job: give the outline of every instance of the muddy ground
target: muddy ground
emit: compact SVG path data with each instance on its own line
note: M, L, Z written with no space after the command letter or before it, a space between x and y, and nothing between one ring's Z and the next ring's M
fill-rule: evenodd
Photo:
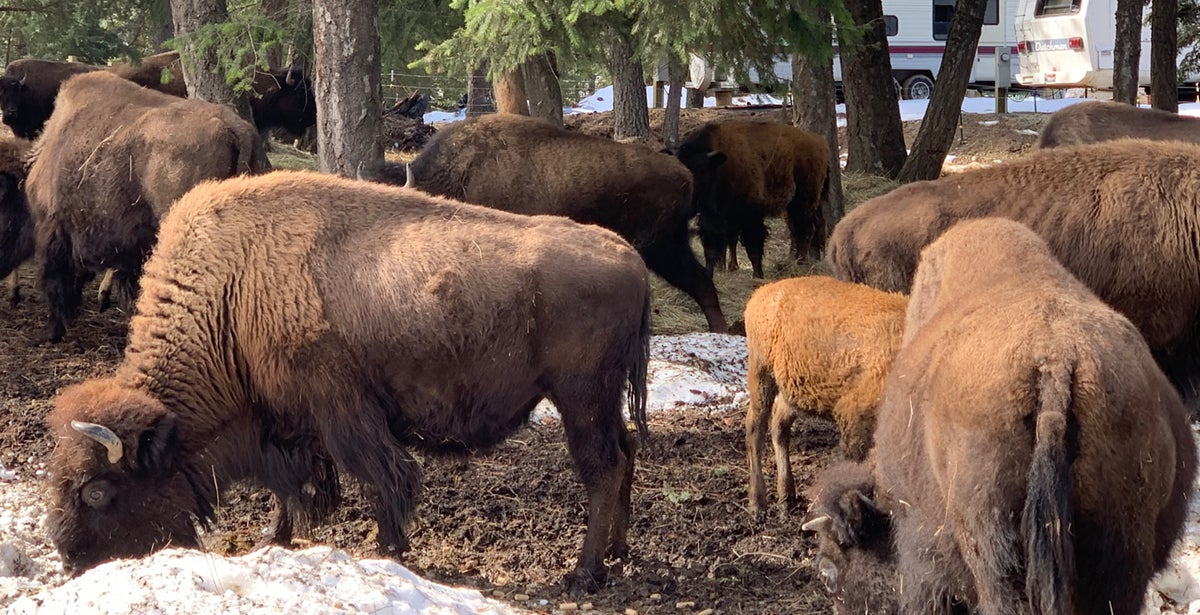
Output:
M774 516L758 522L745 511L746 481L741 412L664 412L651 415L652 442L638 454L629 561L616 562L610 584L598 594L585 598L600 613L698 613L710 608L719 613L828 613L830 605L811 571L812 542L799 533L799 511L783 521ZM441 582L474 587L517 604L546 610L576 598L561 594L559 582L578 554L585 527L584 493L576 478L558 425L548 424L524 429L497 450L465 459L425 458L425 495L411 532L413 548L403 562L418 573ZM129 314L120 308L97 314L94 295L88 294L81 316L59 345L36 345L46 311L28 265L22 271L26 299L15 308L0 303L0 466L17 469L22 479L31 480L53 446L42 424L53 395L63 386L113 371L123 349ZM209 549L226 554L246 553L262 540L272 502L264 491L239 489L229 493L221 505L219 526L205 538ZM362 556L373 556L374 522L351 480L346 480L346 504L310 538ZM801 489L835 456L836 433L829 424L814 422L798 428L791 457ZM973 145L972 155L1010 157L1015 143L991 137ZM1011 134L1015 129L1005 125L987 134ZM599 116L588 116L593 129L602 129ZM708 111L684 119L701 121ZM992 126L964 132L979 135Z

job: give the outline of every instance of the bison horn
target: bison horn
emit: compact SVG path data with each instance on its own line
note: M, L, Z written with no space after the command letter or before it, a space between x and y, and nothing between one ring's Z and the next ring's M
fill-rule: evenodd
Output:
M416 188L416 183L414 174L410 164L406 163L406 179L405 188Z
M296 68L294 67L289 69L286 75L285 80L286 85L291 86L295 86L299 79L298 80L295 74L301 72Z
M814 532L820 532L827 529L833 521L829 515L820 515L804 523L801 527L801 531Z
M93 440L101 444L106 448L108 461L115 465L123 456L123 444L119 437L110 429L102 425L78 421L71 421L72 428Z

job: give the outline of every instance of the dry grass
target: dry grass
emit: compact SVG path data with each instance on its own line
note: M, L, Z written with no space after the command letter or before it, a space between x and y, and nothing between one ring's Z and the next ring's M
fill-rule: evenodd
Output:
M730 272L716 271L714 278L723 311L731 325L742 320L746 303L758 287L777 280L806 275L827 275L831 273L826 262L795 262L790 258L787 225L781 218L767 220L769 234L765 248L764 263L764 279L753 279L749 261L743 248L739 247L739 270ZM707 331L706 321L697 304L687 295L655 275L652 279L652 326L654 334L678 334ZM845 173L843 179L846 211L850 211L863 201L888 192L898 186L895 181L880 177L856 173ZM703 251L698 238L694 237L692 243L694 252L702 259Z
M273 169L286 170L316 170L317 164L315 155L297 148L289 144L272 140L271 145L271 151L267 154Z

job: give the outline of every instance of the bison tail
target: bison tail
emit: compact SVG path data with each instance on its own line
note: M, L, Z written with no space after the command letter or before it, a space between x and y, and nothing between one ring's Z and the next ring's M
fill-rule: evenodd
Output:
M637 428L639 443L643 445L647 443L649 432L647 416L647 389L648 367L650 352L650 318L651 310L649 293L647 292L642 312L642 318L636 343L630 345L630 352L628 378L629 383L628 396L629 413Z
M1073 545L1070 533L1072 514L1070 502L1071 490L1071 457L1069 443L1069 427L1071 422L1072 370L1064 365L1043 367L1039 379L1040 406L1037 410L1034 447L1027 477L1027 491L1022 518L1021 532L1025 543L1026 575L1026 593L1033 610L1044 615L1065 615L1072 612L1069 586L1075 575Z

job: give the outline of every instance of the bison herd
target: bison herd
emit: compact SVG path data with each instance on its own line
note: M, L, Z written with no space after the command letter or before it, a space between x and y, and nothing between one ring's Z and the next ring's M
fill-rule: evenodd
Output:
M1178 141L1181 120L1110 104L1081 103L1049 121L1040 151L1013 163L906 186L859 206L827 235L823 202L830 160L824 139L793 127L747 122L710 123L687 135L676 153L594 138L520 116L492 115L444 127L411 164L367 167L356 181L308 172L269 172L259 130L311 126L316 107L302 72L294 69L257 81L253 125L224 107L187 98L177 56L165 54L122 68L15 61L0 80L0 108L18 138L0 143L0 269L16 302L15 267L36 259L49 310L45 340L59 341L81 306L83 285L100 271L135 306L123 360L113 374L64 388L54 400L49 533L67 568L78 572L113 558L141 556L168 545L199 546L197 527L212 521L222 489L242 480L270 489L278 503L272 540L288 545L295 531L328 516L340 504L340 472L357 479L373 503L380 551L397 557L409 548L406 532L420 494L421 469L409 450L460 451L493 447L520 428L543 398L555 403L587 501L587 530L569 586L591 592L606 582L606 558L628 556L635 451L645 441L651 270L692 297L715 332L728 332L712 271L735 264L739 241L760 278L767 216L786 216L794 258L827 258L835 277L797 277L759 287L745 309L750 400L745 419L749 509L759 515L768 507L761 460L769 433L775 456L778 510L786 516L798 499L788 454L791 425L802 412L836 421L845 458L824 471L807 492L802 530L816 535L815 570L841 613L1135 613L1181 533L1197 460L1185 405L1200 389L1200 147ZM691 250L689 224L697 217L705 264Z

